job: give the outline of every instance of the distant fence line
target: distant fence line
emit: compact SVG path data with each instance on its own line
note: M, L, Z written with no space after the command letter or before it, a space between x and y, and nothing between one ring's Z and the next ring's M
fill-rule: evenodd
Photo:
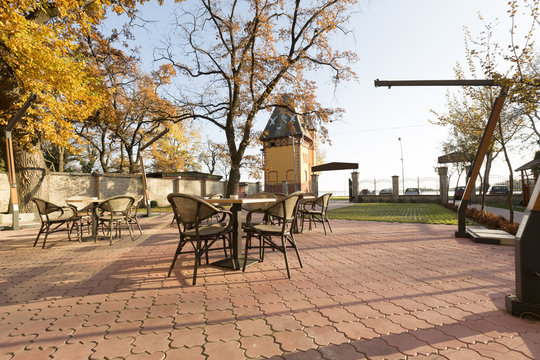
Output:
M422 193L429 194L440 194L440 185L438 177L415 177L417 178L405 177L404 186L400 176L399 181L399 192L402 193L408 188L419 188ZM382 189L392 189L392 178L364 178L359 180L359 191L366 190L374 194L378 194ZM488 186L497 185L507 185L510 189L510 182L508 176L494 174L489 176ZM457 180L455 176L450 178L449 185L449 192L451 196L457 186L465 186L465 176L462 175L458 185L455 184ZM336 195L347 196L349 191L342 189L321 189L320 193L331 192ZM519 193L523 190L519 175L514 178L514 193ZM482 185L482 181L479 176L475 184L478 193Z

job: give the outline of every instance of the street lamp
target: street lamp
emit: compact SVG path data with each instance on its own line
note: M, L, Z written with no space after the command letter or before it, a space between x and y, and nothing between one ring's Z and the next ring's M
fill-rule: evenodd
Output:
M402 142L400 137L399 136L398 140L400 144L401 155L402 171L402 191L403 195L405 193L404 178L404 162L403 155Z

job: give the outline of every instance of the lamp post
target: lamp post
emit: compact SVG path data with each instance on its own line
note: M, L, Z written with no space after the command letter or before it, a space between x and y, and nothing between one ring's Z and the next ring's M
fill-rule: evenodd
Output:
M169 132L168 128L163 131L154 137L154 138L144 145L139 147L139 151L140 157L139 155L143 186L144 193L147 209L147 216L150 217L151 215L151 203L147 183L144 164L143 160L142 151L146 149L149 146L160 138L164 135Z
M404 162L403 155L402 142L400 137L399 136L398 140L400 144L401 155L402 171L402 191L403 195L405 193L404 178Z

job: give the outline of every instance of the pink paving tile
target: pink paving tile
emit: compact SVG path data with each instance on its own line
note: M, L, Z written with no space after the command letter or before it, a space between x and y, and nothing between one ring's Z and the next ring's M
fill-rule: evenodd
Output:
M331 326L325 326L321 327L309 327L304 329L308 336L314 339L315 343L322 346L326 346L332 344L336 345L348 342L348 339L340 332L338 332L336 328Z
M311 349L311 350L286 353L282 356L283 359L288 360L318 360L322 359L322 357L321 353L316 350ZM281 358L273 357L272 356L272 360L276 359L276 360Z
M376 333L373 329L367 327L362 323L358 321L352 322L342 322L334 324L333 325L338 331L344 334L347 338L351 340L370 339L376 338L380 336L380 335Z
M236 326L240 331L240 336L254 336L252 335L258 336L269 335L273 332L271 328L264 319L256 319L252 320L246 319L248 320L241 320L236 322Z
M318 347L315 343L312 338L308 337L307 333L298 329L293 331L289 331L275 332L273 335L277 342L281 344L281 349L286 352L299 351L297 350L304 351Z
M206 321L203 313L197 313L195 314L182 314L175 316L173 321L175 329L179 329L185 327L197 327L205 325Z
M131 351L136 354L146 352L150 353L159 352L164 352L169 349L170 342L168 333L162 333L156 334L148 334L136 337L133 343L134 347Z
M384 318L374 319L364 319L360 321L366 326L373 329L377 333L381 335L398 334L407 331L398 324L394 323L388 319Z
M172 317L159 317L155 318L148 318L143 321L141 327L141 334L155 333L170 332L173 330L174 326Z
M66 330L44 331L38 334L36 338L32 342L32 343L27 346L26 349L30 349L45 348L54 347L65 343L70 337L74 330L70 329Z
M384 340L380 339L372 339L370 340L366 340L356 341L351 343L357 350L359 352L366 355L370 359L401 359L406 358L404 354L400 353L398 349L392 346L388 345Z
M428 354L436 353L438 350L424 342L419 340L411 334L407 333L402 333L400 334L392 334L384 337L385 342L392 346L396 347L400 352L405 354L408 356L415 356L419 354L429 355Z
M327 317L330 321L335 322L348 321L352 321L357 320L357 319L354 314L351 313L341 308L325 308L320 310L320 312L323 316Z
M91 354L93 353L92 350L96 345L95 343L91 342L85 343L63 344L57 346L55 351L52 355L54 359L88 359Z
M55 348L38 349L37 347L37 349L21 351L15 353L11 359L20 360L46 360L50 359L50 354L54 352Z
M204 313L204 315L206 319L207 324L213 324L230 322L235 320L235 316L231 310L212 310Z
M465 348L457 350L452 349L440 351L440 355L444 356L446 359L453 360L469 360L486 359L490 359L488 358L483 356L473 350Z
M352 360L357 360L368 359L364 354L358 352L354 346L350 344L341 344L339 345L335 345L323 347L320 347L319 350L323 355L324 359L333 360L341 360L345 359Z
M277 343L275 342L273 337L266 335L264 336L248 336L244 337L240 340L242 348L246 349L246 356L254 358L269 357L276 355L281 355L282 351Z
M166 355L164 352L154 352L156 353L147 354L149 353L131 354L129 355L124 359L129 360L161 360L165 359Z
M230 341L228 342L209 342L204 345L204 353L208 356L207 360L219 360L223 359L238 360L245 360L245 351L239 347L241 344L237 341Z
M268 316L265 318L267 323L271 326L273 331L294 330L298 329L302 329L302 324L291 315L276 315L274 316Z
M446 334L440 330L436 328L429 328L427 329L420 329L413 332L412 333L415 337L424 342L437 349L445 350L450 348L451 349L459 349L467 346L467 344L463 342L458 340L454 337Z
M203 353L203 347L193 347L191 348L187 348L169 349L166 353L167 358L173 359L192 360L203 360L207 358Z
M173 331L170 335L170 339L172 340L171 347L178 348L186 346L191 347L199 345L200 347L206 343L206 338L203 328L195 328L191 329L186 328L182 329Z
M120 357L124 357L128 356L133 348L132 344L135 338L129 337L118 339L102 339L98 341L96 347L92 350L96 351L91 355L91 359L98 359Z
M11 336L0 338L0 351L2 354L13 353L19 351L23 351L31 342L37 335L31 334L33 335L27 335Z
M240 336L239 332L236 328L235 324L231 323L225 324L216 324L208 325L204 328L204 332L207 338L207 341L218 341L220 340L226 342L230 340L239 340Z
M129 337L133 337L139 335L141 330L142 321L135 321L131 322L118 322L110 324L105 337L108 339Z
M305 327L316 326L320 326L331 325L330 320L322 315L319 311L309 311L305 312L296 312L292 315Z

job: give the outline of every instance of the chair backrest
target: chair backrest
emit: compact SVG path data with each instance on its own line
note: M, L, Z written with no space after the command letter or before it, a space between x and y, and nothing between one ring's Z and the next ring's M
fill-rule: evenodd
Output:
M285 197L273 204L266 210L270 215L281 219L287 221L291 221L295 219L298 205L299 201L305 193L302 192L295 192Z
M121 195L119 196L112 197L105 200L97 206L101 209L108 212L117 212L128 213L130 210L134 202L134 198L130 196Z
M41 218L41 216L45 216L53 212L59 211L63 211L61 207L59 206L39 198L35 198L30 199L35 203L39 214Z
M266 209L275 204L275 202L270 202L268 203L254 203L252 204L248 203L242 204L242 209L248 211L262 211ZM252 198L261 199L272 199L277 200L277 198L275 194L267 192L259 192L257 193L249 194L249 195L245 197L247 198L254 199Z
M327 208L330 198L332 195L332 193L326 193L316 199L316 204L324 208Z
M220 210L200 197L188 194L178 193L169 193L167 198L172 207L175 217L179 223L186 225L198 224L201 221L211 217Z

